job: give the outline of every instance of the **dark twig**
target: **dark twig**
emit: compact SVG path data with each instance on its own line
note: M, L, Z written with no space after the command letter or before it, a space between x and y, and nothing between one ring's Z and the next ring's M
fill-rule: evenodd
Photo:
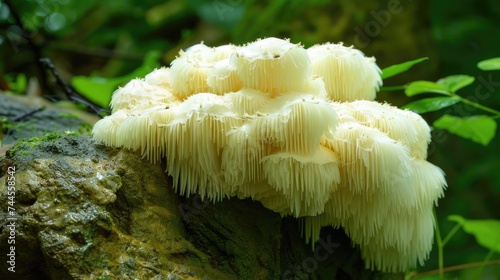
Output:
M45 106L41 106L41 107L36 108L20 114L13 117L9 119L12 122L17 122L22 120L33 115L38 112L42 111L46 108Z
M4 120L6 120L13 123L21 121L37 113L46 109L46 107L44 106L40 106L40 107L27 111L10 118L6 119ZM0 147L3 140L10 136L13 136L15 131L13 128L6 128L5 134L1 137L0 138ZM4 129L2 127L2 122L0 122L0 129ZM0 131L0 136L2 132L3 131Z
M41 78L41 85L43 89L50 91L50 89L48 85L47 76L43 66L40 62L40 60L42 57L41 52L38 46L32 40L33 36L25 27L17 11L13 6L10 0L3 0L3 1L10 11L15 23L20 27L23 33L22 36L26 41L32 52Z
M36 44L32 40L33 35L28 32L24 26L22 22L21 18L10 2L10 0L4 0L4 2L8 7L15 22L21 29L23 33L22 35L31 49L41 76L41 85L43 89L48 91L53 97L54 95L49 85L48 78L45 68L49 69L53 76L55 77L57 85L61 87L65 94L68 100L86 105L88 109L98 114L104 111L102 108L96 105L89 100L78 93L65 82L61 78L57 70L51 61L47 58L43 58L40 50Z
M49 58L41 58L40 61L42 65L50 71L56 80L56 84L62 89L65 94L67 99L74 102L79 103L86 105L88 109L94 112L99 115L102 111L107 111L95 104L77 92L61 78L56 68Z

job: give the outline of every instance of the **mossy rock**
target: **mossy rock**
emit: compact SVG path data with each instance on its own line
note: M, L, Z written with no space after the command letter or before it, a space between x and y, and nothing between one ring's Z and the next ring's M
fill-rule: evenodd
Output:
M78 111L74 109L62 108L57 107L53 104L39 98L20 96L13 96L0 91L0 144L10 144L22 139L33 137L40 137L48 133L53 134L82 134L89 135L93 124L99 117L94 115L90 115L83 111ZM85 116L85 120L81 119Z

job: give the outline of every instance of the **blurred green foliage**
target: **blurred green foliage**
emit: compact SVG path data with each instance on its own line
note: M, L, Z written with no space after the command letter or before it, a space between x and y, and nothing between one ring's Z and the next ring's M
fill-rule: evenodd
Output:
M307 46L328 41L354 44L369 56L375 56L381 68L421 57L430 57L403 74L386 79L384 89L407 84L413 81L437 81L443 77L462 77L461 86L467 84L467 77L471 77L476 81L460 90L460 97L496 109L500 108L500 71L483 72L496 67L498 60L476 64L480 61L500 56L500 1L492 0L439 1L343 0L286 1L242 0L188 0L184 1L140 0L81 1L71 0L29 0L11 1L26 30L15 24L12 11L0 0L0 88L18 92L30 87L30 77L43 77L35 59L35 51L52 59L66 81L73 81L73 85L81 91L94 94L92 100L105 106L113 89L131 77L144 75L145 71L154 65L148 54L155 50L161 53L160 64L168 65L181 49L203 41L208 45L218 45L231 42L238 44L266 36L288 37ZM440 200L437 214L442 232L446 233L454 229L457 224L446 219L449 215L459 215L468 219L500 219L500 137L493 135L477 141L488 145L484 146L439 129L434 129L428 159L446 172L449 186L445 198ZM400 86L400 91L382 91L377 98L400 106L416 101L412 108L428 112L423 115L431 125L445 114L469 120L473 116L484 114L481 109L462 102L455 95L439 96L423 93L408 98ZM491 251L478 245L474 237L463 231L457 231L444 247L444 266L483 261ZM500 269L499 265L484 267L481 275L486 279L499 279ZM477 268L448 273L450 278L469 279L476 276ZM438 268L438 254L435 250L420 272ZM468 126L481 134L492 127L491 122L480 121ZM447 93L458 90L431 82ZM496 252L491 258L500 258Z
M82 75L73 77L71 81L76 90L81 93L91 101L103 108L107 108L111 100L111 93L115 91L120 86L137 77L143 77L158 67L158 60L160 56L160 51L149 51L147 54L142 65L130 73L122 76L116 77L106 78L94 75L88 76L84 76Z
M13 74L4 76L3 78L5 81L7 85L13 92L18 93L20 94L25 92L27 88L27 78L25 74L23 73L16 73L18 74Z

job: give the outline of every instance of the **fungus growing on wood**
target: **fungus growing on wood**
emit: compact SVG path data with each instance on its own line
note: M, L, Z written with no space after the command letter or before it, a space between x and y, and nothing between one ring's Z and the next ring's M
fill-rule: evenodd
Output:
M367 58L358 50L338 44L317 45L306 50L302 45L275 38L266 38L241 46L227 45L214 48L199 44L181 52L168 68L157 69L143 79L136 79L116 91L111 104L114 113L95 124L93 138L107 145L136 150L151 161L166 160L166 171L173 179L174 188L182 195L199 193L202 198L217 201L227 197L250 198L260 201L264 206L283 215L302 217L304 238L313 244L319 239L320 229L325 226L342 227L354 243L358 245L368 267L385 271L403 271L425 261L432 247L433 227L432 207L442 195L446 184L442 170L426 161L430 132L429 127L419 115L388 105L372 101L381 83L380 71L373 58Z

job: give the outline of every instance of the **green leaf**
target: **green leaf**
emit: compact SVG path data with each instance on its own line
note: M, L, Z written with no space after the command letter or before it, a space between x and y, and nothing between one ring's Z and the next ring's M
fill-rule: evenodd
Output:
M23 73L21 73L17 75L16 80L16 91L19 93L23 93L26 91L27 87L27 78L25 74Z
M113 91L120 85L120 81L112 78L108 79L96 76L76 76L72 78L72 84L74 88L84 96L94 103L103 108L108 108L111 98Z
M24 94L27 88L27 78L25 74L24 73L20 73L15 76L11 75L7 75L4 77L6 82L8 85L9 89L13 92L19 94Z
M466 75L453 75L441 79L437 81L437 84L439 84L447 88L450 92L455 92L460 89L473 83L475 79L474 77Z
M481 61L477 64L477 67L482 70L487 71L496 70L500 70L500 57L496 57L498 58L493 58Z
M500 253L500 220L467 220L460 216L456 215L452 215L448 216L448 220L457 222L463 226L464 231L470 234L474 235L478 243L482 246L490 250Z
M428 59L427 57L417 59L413 60L399 64L392 65L382 69L382 73L381 75L382 79L385 79L396 75L404 72L410 69L412 66Z
M436 128L444 129L452 133L464 138L469 139L475 142L483 145L487 145L491 141L495 135L496 129L496 122L490 117L483 115L468 117L457 117L445 114L433 123L433 126Z
M405 90L407 86L405 85L401 85L403 86L386 86L381 87L379 91L381 92L394 91Z
M435 93L447 95L450 95L450 93L446 87L437 83L429 81L417 81L410 83L405 90L405 94L410 97L418 94L427 93Z
M135 78L143 77L149 73L158 66L158 60L161 54L157 51L152 51L147 54L143 63L141 66L130 73L126 75L112 78L105 78L97 76L76 76L72 78L71 82L74 88L91 101L103 108L108 108L113 92L120 86Z
M157 5L150 7L145 14L145 19L148 24L155 27L159 26L164 23L171 19L176 17L176 15L182 14L186 8L187 3L178 1L165 1L161 2Z
M407 104L401 108L408 109L416 113L424 113L438 110L455 104L459 102L460 98L457 96L450 97L439 97L427 98L415 101Z

